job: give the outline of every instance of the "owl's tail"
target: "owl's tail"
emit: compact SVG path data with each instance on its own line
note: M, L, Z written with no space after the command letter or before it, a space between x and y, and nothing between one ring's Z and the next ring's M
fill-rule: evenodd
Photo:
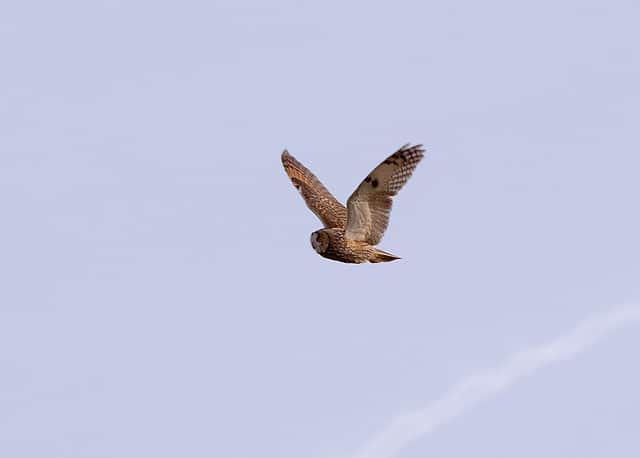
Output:
M369 258L369 262L374 263L384 262L388 262L396 260L401 258L392 254L376 248L375 247L372 254Z

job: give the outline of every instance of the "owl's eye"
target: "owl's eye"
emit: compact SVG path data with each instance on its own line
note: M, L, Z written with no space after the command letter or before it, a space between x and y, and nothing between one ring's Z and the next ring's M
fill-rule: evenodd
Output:
M311 244L315 251L319 253L323 252L326 247L323 248L320 235L316 232L315 232L311 234L310 238Z

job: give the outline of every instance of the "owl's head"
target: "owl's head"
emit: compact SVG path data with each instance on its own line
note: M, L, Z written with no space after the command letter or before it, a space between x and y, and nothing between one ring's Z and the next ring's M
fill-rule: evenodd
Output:
M315 251L320 254L324 253L328 248L330 243L329 234L323 230L319 230L312 233L310 237L311 244Z

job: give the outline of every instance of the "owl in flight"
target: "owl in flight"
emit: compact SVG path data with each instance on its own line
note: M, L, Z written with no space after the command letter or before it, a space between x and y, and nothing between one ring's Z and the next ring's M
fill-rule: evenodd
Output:
M284 149L281 157L284 168L294 186L301 194L310 210L322 221L324 228L311 233L311 244L317 253L326 258L347 263L373 263L393 261L401 258L375 247L380 241L388 225L392 203L392 199L409 179L425 152L422 145L411 146L407 144L387 158L368 175L348 199L346 208L334 197L310 171Z

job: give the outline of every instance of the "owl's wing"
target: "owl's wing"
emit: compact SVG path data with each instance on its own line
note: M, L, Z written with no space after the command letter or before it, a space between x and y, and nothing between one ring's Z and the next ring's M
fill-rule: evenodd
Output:
M311 211L321 220L325 227L330 228L344 228L347 220L347 210L323 185L317 178L317 177L285 150L282 154L282 162L285 170L292 182L294 186L300 193Z
M410 146L408 143L386 159L371 172L349 198L347 202L348 217L347 215L346 237L354 240L363 241L374 246L379 243L387 227L392 206L392 199L407 181L424 155L425 151L421 145Z

